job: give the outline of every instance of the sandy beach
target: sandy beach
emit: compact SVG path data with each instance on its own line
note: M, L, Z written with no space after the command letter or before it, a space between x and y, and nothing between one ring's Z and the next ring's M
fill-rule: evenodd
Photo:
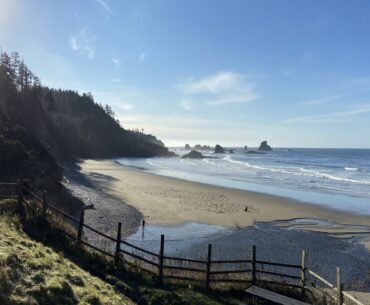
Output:
M191 224L214 225L222 229L219 233L200 238L196 237L166 241L166 251L174 251L175 255L195 257L204 255L208 242L214 245L214 256L219 258L242 259L250 252L252 245L256 245L259 257L266 260L279 261L288 263L299 262L302 249L308 253L308 262L314 270L319 270L320 274L334 283L336 266L343 266L342 276L345 288L363 300L368 300L368 294L361 295L361 291L366 293L370 286L369 270L370 254L361 244L369 248L370 242L370 217L334 210L315 204L306 203L295 200L255 192L226 188L160 176L118 164L110 160L86 160L79 163L80 169L66 172L68 178L65 186L77 197L84 201L86 205L93 204L95 208L86 210L85 219L87 223L111 236L115 236L118 222L124 223L122 234L131 241L137 240L139 246L157 251L159 237L158 233L168 233L176 227L180 235L184 233L184 226ZM102 243L93 233L85 232L91 242ZM146 219L145 234L149 239L142 239L144 230L140 225L142 219Z
M370 216L359 215L331 209L315 204L306 203L291 199L248 191L232 189L160 176L122 166L112 161L106 161L86 160L79 164L81 168L81 173L108 194L123 201L139 210L144 216L146 223L166 225L178 225L189 222L219 225L227 227L243 227L253 225L257 222L266 222L280 220L288 220L298 218L308 218L329 220L337 225L327 225L306 223L301 225L307 230L335 233L356 233L369 231Z

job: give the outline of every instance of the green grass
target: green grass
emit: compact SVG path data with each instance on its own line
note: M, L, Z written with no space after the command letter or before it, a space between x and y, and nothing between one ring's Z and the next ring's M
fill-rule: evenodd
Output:
M72 304L134 304L132 301L117 291L115 287L92 275L82 269L59 253L39 242L32 240L23 232L21 224L17 216L9 216L1 215L0 221L0 304L61 304L65 305Z
M54 228L35 219L20 218L21 212L16 206L15 201L0 201L0 305L34 305L49 305L89 304L94 305L109 304L178 305L202 304L207 305L236 304L248 304L244 294L239 292L231 292L225 293L195 289L191 286L159 286L154 278L139 276L129 272L117 272L109 260L84 249L75 249L73 243L68 241Z

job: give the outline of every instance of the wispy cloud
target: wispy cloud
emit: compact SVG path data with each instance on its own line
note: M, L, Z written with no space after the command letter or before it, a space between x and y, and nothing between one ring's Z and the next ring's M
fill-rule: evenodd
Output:
M118 69L120 67L121 63L120 59L119 58L114 56L113 58L112 56L112 61L115 68Z
M79 52L79 54L86 55L89 59L93 59L95 56L95 44L96 37L93 32L88 28L90 27L85 27L80 30L78 34L76 35L71 36L69 40L70 45L73 50Z
M311 51L307 51L303 53L302 58L304 61L308 61L312 59L313 57L313 52Z
M320 122L327 121L340 118L348 117L361 114L370 113L370 104L366 104L364 105L358 105L354 107L351 109L344 111L333 112L315 115L309 116L305 116L289 119L284 122L286 123L290 123L305 122L309 121L310 122Z
M191 101L187 100L183 100L180 104L181 107L186 110L192 110L193 108L193 103L192 105Z
M139 56L139 61L144 61L146 59L147 55L145 52L142 52Z
M110 14L113 14L113 12L109 5L103 0L96 0L96 1L104 10Z
M133 109L134 108L133 105L124 103L122 103L116 106L117 107L123 110L128 111Z
M191 95L202 95L206 100L206 104L213 106L222 105L232 103L245 103L256 99L259 97L255 90L255 85L246 81L246 76L232 72L220 72L213 75L197 80L190 78L185 82L179 85L184 94Z
M121 79L117 78L112 78L108 80L109 82L114 83L120 83L123 81Z
M280 72L285 76L290 76L294 75L294 71L290 69L285 69Z
M354 78L353 81L354 82L361 85L365 87L369 87L370 85L370 77L357 77L359 78Z
M333 95L320 98L313 99L298 103L295 105L302 106L307 106L319 104L322 104L336 100L337 100L346 96L345 94L336 94L338 95Z

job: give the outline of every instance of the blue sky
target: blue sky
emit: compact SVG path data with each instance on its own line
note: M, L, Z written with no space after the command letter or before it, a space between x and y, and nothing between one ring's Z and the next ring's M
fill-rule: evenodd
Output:
M309 1L297 0L193 1L161 0L151 1L85 0L46 1L36 0L0 0L0 46L7 51L17 50L45 85L93 93L97 101L110 104L124 127L144 129L162 139L167 145L202 144L233 146L254 146L263 140L268 140L272 146L301 147L370 147L370 1Z

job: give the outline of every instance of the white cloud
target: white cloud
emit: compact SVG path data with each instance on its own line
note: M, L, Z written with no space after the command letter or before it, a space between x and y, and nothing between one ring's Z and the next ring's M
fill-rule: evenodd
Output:
M331 102L331 101L339 99L346 96L344 94L341 94L337 95L333 95L321 98L320 98L309 100L302 102L301 102L296 105L302 106L306 106L318 104L322 104L327 102Z
M220 72L213 75L195 81L194 78L190 78L185 82L179 85L184 94L191 95L202 95L206 100L206 104L213 106L222 105L232 103L245 103L256 99L259 97L255 90L255 85L246 81L245 76L234 72Z
M205 104L212 106L217 106L232 103L243 103L251 101L257 99L258 97L259 96L254 93L254 89L253 87L249 89L251 90L247 90L244 92L240 92L234 95L231 94L231 95L216 99L216 100L209 101Z
M139 56L139 61L144 61L146 59L147 55L145 52L142 52Z
M70 37L69 42L72 49L79 52L79 54L86 55L89 59L93 59L95 55L95 47L94 42L95 44L96 37L93 32L88 28L90 27L85 27L80 30L78 34Z
M110 14L113 14L113 12L109 5L103 0L96 0L96 1L100 6L104 8L104 10Z
M309 121L310 122L321 122L346 117L348 117L361 114L370 113L370 104L366 105L358 105L351 109L346 111L331 112L329 113L320 114L316 115L299 117L286 120L285 123L290 123L305 122Z
M193 107L192 103L188 100L183 100L180 104L181 107L186 110L192 110L193 108Z
M114 83L120 83L123 81L121 79L117 78L112 78L108 80L109 82Z
M120 59L114 56L112 59L112 61L116 69L118 69L120 67L121 63Z
M129 104L121 103L122 104L118 104L117 107L123 110L128 111L133 109L134 108L133 105Z
M368 89L370 86L370 77L357 77L359 78L354 78L353 81L354 82L357 84L358 84L364 88L362 89Z

